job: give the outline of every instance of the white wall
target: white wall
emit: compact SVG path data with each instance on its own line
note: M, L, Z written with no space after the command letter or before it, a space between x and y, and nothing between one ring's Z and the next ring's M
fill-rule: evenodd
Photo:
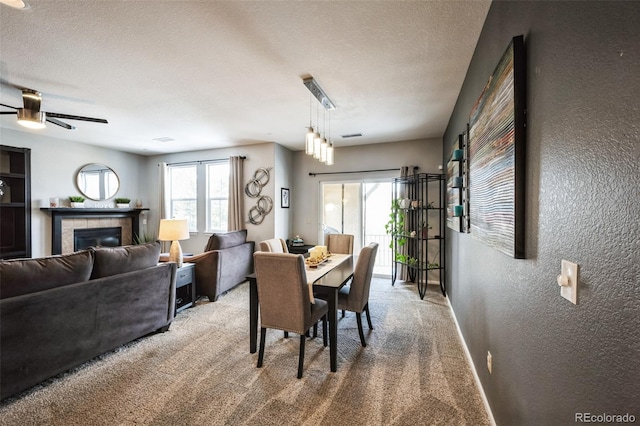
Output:
M253 177L255 172L259 167L271 168L269 181L262 190L260 195L266 195L272 198L274 202L274 208L265 218L261 225L246 224L247 232L247 239L258 242L265 239L272 238L275 234L275 209L280 206L280 187L276 189L275 176L281 166L276 165L275 154L276 144L270 143L236 147L151 156L146 158L143 174L148 189L150 213L148 215L147 232L152 235L157 235L159 220L159 175L158 164L162 162L170 163L222 159L232 156L245 156L244 167L244 185ZM181 241L181 246L184 252L196 253L202 253L211 234L201 232L199 233L192 233L189 240ZM249 210L256 205L257 198L251 198L245 195L244 201L245 208L244 217L248 219Z
M390 180L399 176L400 166L419 166L419 173L441 173L439 166L442 162L442 138L430 139L335 148L335 165L327 166L307 155L302 151L295 151L293 158L293 185L291 193L291 203L294 214L290 236L299 235L309 244L317 244L322 225L319 221L319 191L321 182L340 181L356 181L364 179L386 178ZM342 173L314 176L309 176L309 172L322 173L349 172L381 169L394 169L394 171L369 173ZM388 209L389 205L380 207Z
M32 257L43 257L51 254L51 219L49 214L41 211L39 207L49 207L49 197L59 197L61 202L67 201L70 195L80 195L75 183L76 173L83 166L90 163L103 163L112 168L119 177L120 189L115 196L142 200L145 204L147 195L141 180L144 157L136 155L44 136L34 131L30 133L1 128L0 133L2 145L31 148L31 183L32 205ZM86 200L87 206L95 205L94 201Z

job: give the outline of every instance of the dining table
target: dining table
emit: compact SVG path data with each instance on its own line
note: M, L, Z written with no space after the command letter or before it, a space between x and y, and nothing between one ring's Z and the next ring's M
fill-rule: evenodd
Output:
M353 255L347 254L333 254L325 261L317 265L311 265L305 262L305 270L310 288L311 299L314 292L328 302L329 341L330 351L330 368L333 373L337 371L337 310L338 291L353 277L355 261ZM249 282L250 306L250 324L249 328L250 338L250 353L255 353L257 349L258 319L259 305L256 274L252 273L246 277Z

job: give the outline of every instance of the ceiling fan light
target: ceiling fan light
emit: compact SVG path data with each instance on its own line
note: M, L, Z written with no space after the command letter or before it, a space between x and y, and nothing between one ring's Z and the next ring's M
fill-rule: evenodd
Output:
M32 129L42 129L46 127L45 121L46 117L45 113L40 111L34 111L22 108L17 110L17 122L24 127Z
M13 8L22 10L29 9L30 7L28 3L26 1L22 0L0 0L0 3L4 4Z

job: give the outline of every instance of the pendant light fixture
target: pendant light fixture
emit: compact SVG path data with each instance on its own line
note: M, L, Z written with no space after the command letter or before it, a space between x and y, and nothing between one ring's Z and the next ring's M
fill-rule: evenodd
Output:
M324 136L322 139L320 146L320 161L324 163L326 163L326 157L327 147L328 145L326 135L327 137L326 126L326 112L327 111L323 112L323 124Z
M321 151L321 143L322 141L321 136L319 130L319 125L318 110L316 107L316 116L317 130L314 135L314 149L313 156L314 158L319 160L320 159Z
M313 154L313 148L314 130L312 126L312 100L310 92L309 101L309 126L307 129L307 133L305 137L305 152L308 156Z
M330 125L331 121L331 112L329 112L329 138L326 149L325 160L325 164L329 166L333 165L334 163L334 151L333 144L331 136L331 129Z
M312 77L303 79L303 82L310 92L324 108L323 116L324 126L324 137L321 137L319 130L319 117L318 108L316 104L316 131L314 131L311 122L311 105L310 108L310 122L305 139L305 153L308 155L313 155L314 158L328 165L333 165L334 157L334 150L329 133L329 138L327 138L326 119L326 110L332 111L336 107ZM329 115L329 128L331 118Z

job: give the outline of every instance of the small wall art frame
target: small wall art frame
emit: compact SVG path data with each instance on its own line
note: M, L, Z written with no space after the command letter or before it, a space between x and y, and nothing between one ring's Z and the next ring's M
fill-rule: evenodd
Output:
M525 150L525 140L526 76L524 44L523 36L517 36L512 39L471 112L469 124L469 207L471 235L486 244L514 258L524 258Z
M281 188L281 207L284 208L289 208L290 206L290 192L289 188Z

